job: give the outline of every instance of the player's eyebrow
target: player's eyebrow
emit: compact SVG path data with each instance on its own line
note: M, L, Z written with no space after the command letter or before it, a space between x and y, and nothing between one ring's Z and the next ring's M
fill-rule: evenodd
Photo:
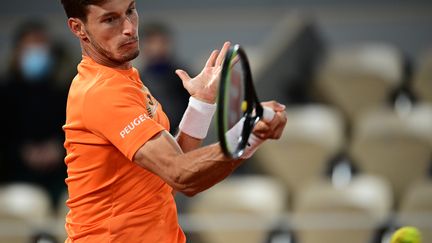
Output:
M107 12L98 17L99 20L104 19L104 18L112 16L117 14L117 12L113 11L109 12ZM132 0L127 9L129 9L135 4L135 0Z

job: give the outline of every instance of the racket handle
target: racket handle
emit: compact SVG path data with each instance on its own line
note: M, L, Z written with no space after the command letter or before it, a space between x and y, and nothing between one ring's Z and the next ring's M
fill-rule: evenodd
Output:
M264 106L263 107L263 115L262 120L266 122L268 122L272 121L275 115L275 111L272 109L268 107Z

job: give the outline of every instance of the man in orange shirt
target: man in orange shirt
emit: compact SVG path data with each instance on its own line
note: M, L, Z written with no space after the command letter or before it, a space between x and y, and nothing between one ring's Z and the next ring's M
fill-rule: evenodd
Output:
M246 158L252 155L259 143L269 138L275 139L280 137L286 122L284 107L276 102L265 103L277 113L270 123L259 122L255 132L258 143L246 152L247 156L237 160L232 160L224 156L218 143L198 149L205 136L215 108L215 99L218 79L225 54L230 44L226 42L221 51L212 52L202 72L192 79L183 70L176 70L184 86L191 96L188 107L180 124L180 132L175 139L169 133L169 122L161 107L140 80L137 70L132 67L130 61L137 57L139 53L137 32L138 18L134 0L61 0L68 17L68 25L73 34L80 39L83 58L78 67L78 73L71 85L68 97L66 123L63 128L66 136L65 147L68 153L65 159L68 169L67 183L69 194L67 204L70 209L66 219L67 242L148 242L169 243L186 242L185 236L178 223L173 191L178 191L191 196L212 186L225 178Z

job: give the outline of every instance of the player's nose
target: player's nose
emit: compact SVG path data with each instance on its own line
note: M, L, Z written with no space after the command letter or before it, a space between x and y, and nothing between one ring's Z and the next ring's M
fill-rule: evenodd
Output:
M126 18L123 24L123 34L129 36L136 36L137 32L137 26L135 22L129 18Z

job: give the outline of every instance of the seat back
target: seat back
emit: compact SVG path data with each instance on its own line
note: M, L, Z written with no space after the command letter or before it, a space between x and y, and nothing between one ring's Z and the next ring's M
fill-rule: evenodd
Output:
M297 227L296 235L300 242L305 243L320 243L324 242L341 243L360 243L369 242L372 238L376 227L384 221L388 216L391 210L392 200L391 188L389 184L385 179L376 176L360 175L353 178L351 182L343 187L335 187L329 179L322 179L309 183L294 201L294 217Z
M191 202L190 213L200 219L200 224L199 237L203 242L210 243L235 243L239 242L260 243L264 241L276 218L283 212L286 207L287 201L287 193L283 186L273 179L268 177L254 176L240 176L227 179L210 189L200 194Z
M52 215L52 210L48 194L42 189L36 186L28 184L11 184L9 185L5 185L0 188L0 224L2 224L0 232L0 242L17 243L27 243L35 233L43 229L43 228Z
M386 177L392 184L396 201L399 201L406 188L416 179L426 176L426 172L430 165L432 151L429 139L430 134L427 130L432 129L431 124L425 123L425 131L421 128L420 123L416 122L415 115L408 114L401 116L389 108L383 107L364 114L355 124L354 129L353 138L350 149L353 157L357 163L359 168L367 173L377 174Z
M393 46L381 43L368 43L342 47L330 51L318 73L315 88L318 94L323 100L332 104L339 108L344 114L349 121L353 121L358 114L372 107L385 103L389 96L395 89L401 85L403 75L402 71L403 61L402 56L399 50Z
M341 150L345 139L344 134L344 125L342 115L335 110L327 106L319 105L306 105L308 106L291 107L287 109L288 119L289 120L280 139L276 141L268 141L262 145L256 153L255 158L261 168L267 173L281 180L288 187L290 192L296 194L308 180L318 177L324 174L328 160Z

